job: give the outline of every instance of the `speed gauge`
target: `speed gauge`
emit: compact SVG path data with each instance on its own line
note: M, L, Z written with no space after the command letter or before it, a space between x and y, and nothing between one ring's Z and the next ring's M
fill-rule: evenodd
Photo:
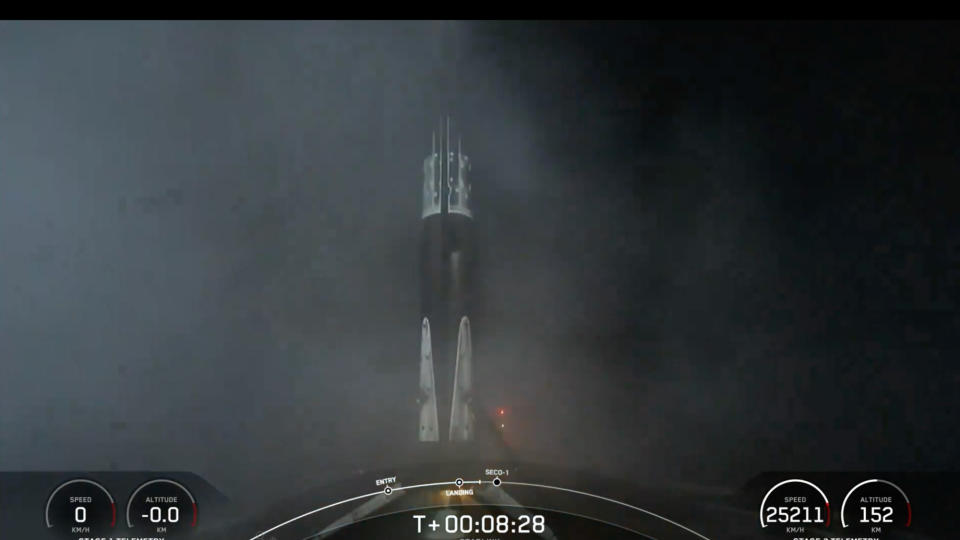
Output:
M107 489L99 483L88 479L74 479L60 485L48 497L45 509L45 523L47 528L64 537L91 536L104 536L109 534L116 524L116 508L113 497Z
M782 481L768 490L760 505L760 525L764 528L773 526L782 527L787 534L804 533L808 527L830 527L830 506L826 495L818 486L804 479L795 478Z

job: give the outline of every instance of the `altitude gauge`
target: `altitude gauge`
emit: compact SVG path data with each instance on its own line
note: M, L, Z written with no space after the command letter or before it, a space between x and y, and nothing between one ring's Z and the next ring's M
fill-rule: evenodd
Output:
M62 537L95 536L108 536L116 524L116 507L113 497L100 483L87 479L74 479L59 485L48 498L45 509L45 521L46 527Z
M156 479L143 484L132 493L128 501L126 515L127 525L138 534L165 534L190 531L197 525L198 511L196 502L192 494L182 484L168 479Z
M860 532L868 532L874 534L878 534L893 527L910 527L912 520L912 511L909 500L905 492L897 485L886 480L878 479L871 479L860 483L849 490L844 499L841 508L841 523L844 528L851 528Z

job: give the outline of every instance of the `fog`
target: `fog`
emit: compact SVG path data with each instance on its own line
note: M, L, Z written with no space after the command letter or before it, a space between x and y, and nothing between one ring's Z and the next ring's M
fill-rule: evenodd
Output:
M480 274L475 334L477 383L487 402L512 408L510 442L526 457L595 471L733 484L765 469L955 468L956 369L958 229L944 191L958 174L957 77L939 69L938 60L960 52L944 27L646 25L395 22L140 22L5 23L0 26L0 458L3 469L113 469L192 470L240 501L246 488L279 498L349 470L389 466L399 442L414 437L419 336L418 247L422 159L430 149L430 129L449 108L472 161Z

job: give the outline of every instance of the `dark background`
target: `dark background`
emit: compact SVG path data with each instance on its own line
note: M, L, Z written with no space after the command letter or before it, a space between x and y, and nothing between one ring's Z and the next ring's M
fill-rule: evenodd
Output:
M637 478L731 485L768 469L936 470L957 467L960 226L955 218L960 163L960 47L957 24L749 23L626 23L0 22L0 467L7 469L177 469L197 471L238 501L258 504L360 469L388 467L414 435L419 335L417 265L422 160L442 109L452 108L473 168L482 304L474 325L478 383L488 404L510 408L508 441L528 459Z

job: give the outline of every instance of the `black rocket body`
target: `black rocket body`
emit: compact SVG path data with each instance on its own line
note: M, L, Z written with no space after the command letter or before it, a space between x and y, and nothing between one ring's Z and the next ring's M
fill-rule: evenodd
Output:
M470 204L469 159L462 151L459 139L453 140L448 121L433 136L433 152L424 159L422 229L420 250L421 310L420 410L419 441L430 442L443 440L468 441L474 438L474 412L472 408L472 349L470 319L473 288L474 244L473 215Z

